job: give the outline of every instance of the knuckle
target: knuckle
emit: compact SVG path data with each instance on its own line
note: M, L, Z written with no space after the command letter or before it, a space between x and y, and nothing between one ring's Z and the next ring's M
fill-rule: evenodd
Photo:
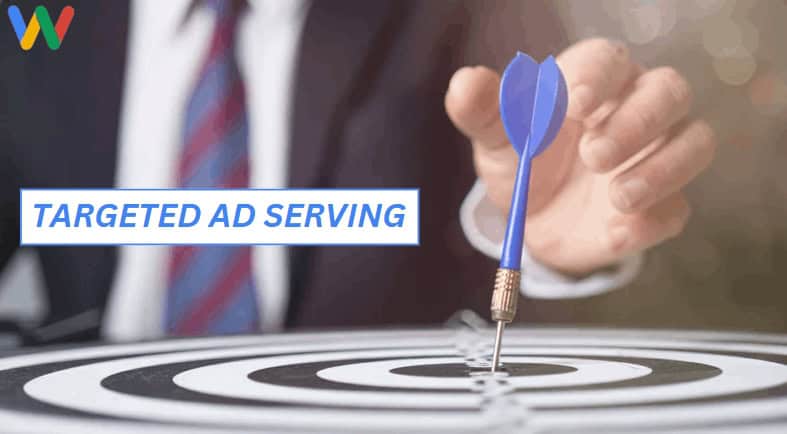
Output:
M651 108L642 108L642 109L630 112L628 123L630 124L631 132L634 136L634 140L647 136L649 132L653 131L658 127L661 117L659 113Z
M628 50L626 45L622 42L604 38L593 38L588 41L588 46L593 49L601 52L605 55L612 57L623 57L627 56Z
M650 185L658 186L666 184L674 175L675 169L675 165L668 162L653 162L650 166L648 171L644 173L644 177Z
M669 238L672 238L680 236L684 232L687 225L687 219L681 220L675 222L669 230Z
M697 141L707 146L709 150L714 151L717 146L717 142L713 128L705 121L701 120L695 122L694 126L696 133L697 137Z
M687 226L690 219L691 213L691 209L689 205L683 200L681 207L678 212L676 217L673 219L669 229L671 237L676 237L682 234L685 230Z
M571 54L567 57L572 59L570 63L577 67L564 70L567 75L566 79L571 87L581 84L603 85L613 79L611 75L618 70L620 65L629 63L629 51L623 43L609 39L597 37L583 40L570 49ZM567 59L561 55L557 63Z
M669 97L671 103L677 104L690 103L693 99L693 92L689 83L682 74L672 67L663 67L654 71L656 80L658 84L666 93Z
M603 47L607 46L609 42L608 38L598 37L592 37L585 40L583 44L584 45L589 48L596 49L603 49Z
M714 131L710 125L707 122L700 120L693 122L692 126L694 137L693 141L695 146L698 148L698 152L701 157L703 168L713 161L717 150L717 142Z

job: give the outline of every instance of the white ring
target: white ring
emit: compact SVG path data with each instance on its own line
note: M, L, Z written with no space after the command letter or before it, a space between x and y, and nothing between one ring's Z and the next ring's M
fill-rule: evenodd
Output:
M325 431L414 430L476 431L489 425L477 412L381 411L248 406L198 403L132 396L103 388L99 383L111 374L163 364L233 357L251 357L281 353L317 351L373 351L385 348L413 348L408 357L422 357L433 351L437 355L452 356L449 350L426 350L452 341L453 331L417 332L388 332L266 336L257 338L207 340L112 346L23 355L0 360L0 371L39 364L75 361L95 357L129 357L110 361L84 365L51 373L28 382L24 389L30 396L44 402L89 413L130 418L147 422L164 421L185 424L193 431L202 423L219 428L320 429ZM570 392L575 399L580 398L580 407L593 404L588 398L604 398L612 402L632 404L650 399L677 399L673 386L683 386L680 395L704 398L716 393L740 393L784 384L786 367L780 364L742 357L696 353L700 351L750 352L785 356L784 337L761 335L731 335L711 333L647 333L642 331L619 333L607 330L569 330L541 329L521 331L512 329L506 337L509 354L524 353L574 356L645 357L692 361L716 366L725 372L715 378L684 384ZM537 404L548 408L533 411L527 425L535 430L582 428L602 424L607 426L704 424L783 417L787 414L787 398L782 397L635 407L591 409L581 408L551 412L548 407L566 405L555 400L563 392L546 393L538 391ZM19 431L78 433L117 432L137 432L129 421L95 420L85 417L62 417L39 413L0 409L4 429ZM144 352L193 350L219 346L230 348L130 357ZM752 343L712 342L716 340L748 340ZM529 402L521 395L517 397L523 405ZM233 387L225 383L225 393Z
M434 350L377 350L274 357L263 359L248 359L199 368L176 375L172 380L181 387L198 392L219 396L310 405L331 405L338 403L347 406L392 408L432 408L447 409L477 406L480 398L477 394L459 392L455 393L372 392L368 391L332 390L287 386L254 382L247 378L248 373L258 370L294 364L358 358L432 356L446 355L444 351ZM545 408L549 407L632 404L708 397L750 391L774 386L787 381L787 366L765 361L730 356L673 351L607 348L570 348L529 347L516 349L517 354L549 354L572 356L625 357L657 358L707 364L722 369L724 374L694 382L628 388L569 391L528 391L514 395L522 405ZM746 378L746 383L739 379Z
M343 365L327 368L317 372L317 376L326 380L349 384L376 387L425 389L454 389L466 391L472 389L475 379L471 377L424 377L394 374L390 371L401 367L463 363L460 357L452 358L428 358L387 360ZM587 385L627 380L650 374L652 370L644 366L628 363L600 360L594 360L560 357L506 357L506 363L532 363L568 366L577 369L572 372L558 374L525 376L513 376L505 377L506 382L513 388L560 387ZM211 370L223 365L214 365L183 372L178 376L192 373L196 377L210 374L202 369Z

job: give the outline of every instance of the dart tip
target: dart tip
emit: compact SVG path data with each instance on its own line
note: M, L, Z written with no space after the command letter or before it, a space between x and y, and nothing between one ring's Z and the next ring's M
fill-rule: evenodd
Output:
M503 333L505 325L505 321L497 321L497 328L494 346L493 354L493 358L491 368L491 372L494 373L496 372L499 366L500 362L500 356L502 340Z

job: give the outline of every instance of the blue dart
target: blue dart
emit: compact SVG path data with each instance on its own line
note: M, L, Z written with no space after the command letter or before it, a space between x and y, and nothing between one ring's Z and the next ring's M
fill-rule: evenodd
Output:
M498 322L492 364L492 373L498 369L504 324L512 322L515 316L521 279L520 268L524 239L530 172L533 158L543 152L555 138L565 118L568 100L565 80L553 56L547 57L540 65L527 55L519 52L509 64L503 73L500 90L500 113L507 136L518 155L519 159L500 263L496 276L491 305L492 319Z

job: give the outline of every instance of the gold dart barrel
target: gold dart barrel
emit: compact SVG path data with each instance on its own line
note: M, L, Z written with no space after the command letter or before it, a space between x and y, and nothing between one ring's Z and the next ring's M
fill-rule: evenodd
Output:
M494 290L492 295L491 308L491 314L492 320L510 323L514 318L516 314L521 278L521 273L517 270L502 268L498 268L495 279Z
M513 320L516 314L518 297L520 287L521 273L517 270L502 268L498 268L495 279L494 292L493 290L491 305L491 316L493 320L497 322L497 328L494 346L492 363L491 368L492 374L497 371L499 364L503 333L505 325Z

